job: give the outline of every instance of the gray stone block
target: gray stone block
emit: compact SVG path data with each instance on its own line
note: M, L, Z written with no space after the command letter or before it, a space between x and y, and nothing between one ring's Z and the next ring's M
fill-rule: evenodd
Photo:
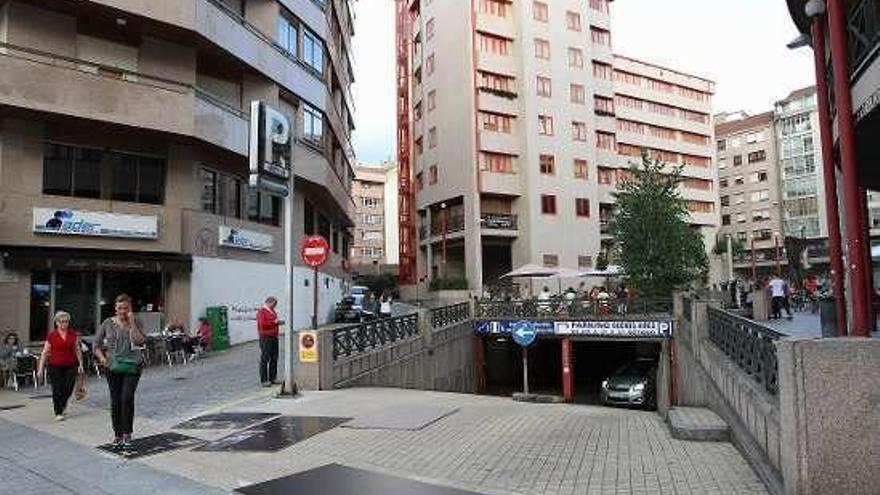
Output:
M727 423L714 412L706 408L684 407L675 407L669 410L668 419L672 437L680 440L701 441L730 441L730 432Z

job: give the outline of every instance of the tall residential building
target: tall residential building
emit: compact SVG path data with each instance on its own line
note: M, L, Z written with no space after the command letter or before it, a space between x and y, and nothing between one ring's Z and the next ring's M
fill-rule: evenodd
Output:
M660 159L683 165L687 180L683 191L689 202L695 226L718 227L710 111L713 82L636 60L613 56L609 1L533 1L479 0L464 8L461 2L410 0L409 5L412 21L408 54L411 142L402 144L404 151L411 151L419 227L418 274L431 277L466 277L473 290L515 267L528 263L575 268L591 268L602 249L602 232L615 183L627 173L625 169L644 147Z
M783 229L788 236L811 238L828 238L828 233L825 206L824 177L822 171L821 139L819 135L818 110L815 86L794 91L775 105L775 121L779 160L781 171L781 183L783 216Z
M386 217L385 208L386 178L384 168L373 166L360 165L355 170L355 176L352 189L352 198L355 204L355 225L351 256L351 260L356 269L374 264L385 264Z
M745 250L745 256L734 263L736 270L750 271L753 248L756 268L766 269L775 266L778 252L781 265L785 263L781 254L781 247L784 243L780 189L780 168L777 158L774 118L773 111L753 116L739 115L737 119L726 119L715 127L721 213L720 241L724 242L727 235L741 244Z
M96 0L88 2L7 1L0 3L0 295L0 329L16 330L27 342L42 340L56 310L71 312L74 326L87 335L113 311L113 298L120 293L129 294L149 333L170 320L192 325L211 306L226 306L232 342L255 338L254 313L266 296L277 296L286 314L285 252L298 249L303 234L322 234L333 248L320 276L320 320L328 318L345 285L343 261L348 252L353 210L349 192L353 175L351 69L352 12L346 0L205 0L153 2L130 0ZM282 199L248 189L249 108L252 100L261 100L285 114L293 122L292 151L295 173L294 237L285 240ZM312 307L312 274L295 255L296 305ZM307 326L309 311L297 311L290 327Z

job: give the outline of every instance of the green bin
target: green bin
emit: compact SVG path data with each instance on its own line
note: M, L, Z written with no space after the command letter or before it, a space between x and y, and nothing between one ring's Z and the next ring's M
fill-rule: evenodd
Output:
M216 306L206 308L206 317L213 331L212 348L215 351L227 349L230 345L228 322L228 311L226 306Z

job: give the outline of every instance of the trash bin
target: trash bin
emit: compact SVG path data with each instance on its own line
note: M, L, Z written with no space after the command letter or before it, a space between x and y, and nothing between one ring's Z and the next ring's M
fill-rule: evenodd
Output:
M206 307L206 318L211 326L213 334L212 337L212 350L216 351L228 348L230 344L228 325L228 311L226 306Z
M836 310L835 299L832 297L828 297L819 299L819 306L821 333L823 338L838 337L838 332L836 314Z

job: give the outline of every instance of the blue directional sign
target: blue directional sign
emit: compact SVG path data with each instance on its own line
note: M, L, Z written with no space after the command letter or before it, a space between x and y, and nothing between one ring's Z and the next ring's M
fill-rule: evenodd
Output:
M511 333L514 341L522 347L528 347L536 340L537 334L533 322L525 320L514 322L511 329Z

